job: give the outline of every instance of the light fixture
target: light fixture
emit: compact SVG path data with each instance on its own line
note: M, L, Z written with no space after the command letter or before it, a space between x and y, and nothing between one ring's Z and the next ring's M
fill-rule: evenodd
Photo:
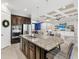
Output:
M46 22L49 22L50 20L51 19L46 19Z
M50 20L45 20L48 21Z
M24 11L27 11L27 8L25 8Z

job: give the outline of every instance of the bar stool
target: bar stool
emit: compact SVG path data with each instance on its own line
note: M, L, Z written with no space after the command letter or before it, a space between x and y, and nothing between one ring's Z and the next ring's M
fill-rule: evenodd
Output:
M73 45L74 45L72 42L66 42L61 45L61 50L60 51L58 51L59 49L53 50L47 53L46 57L47 56L47 59L70 59L70 57L73 49ZM55 52L57 52L56 54ZM58 52L57 52L58 51Z

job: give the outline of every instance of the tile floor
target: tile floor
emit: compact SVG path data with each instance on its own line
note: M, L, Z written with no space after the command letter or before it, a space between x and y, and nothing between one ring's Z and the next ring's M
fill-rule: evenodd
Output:
M19 44L14 44L1 50L1 59L27 59L20 50L19 48Z
M20 46L19 43L18 44L14 44L1 50L1 59L27 59L20 50L19 47ZM75 48L74 47L73 52L71 59L78 59L78 50L79 49Z

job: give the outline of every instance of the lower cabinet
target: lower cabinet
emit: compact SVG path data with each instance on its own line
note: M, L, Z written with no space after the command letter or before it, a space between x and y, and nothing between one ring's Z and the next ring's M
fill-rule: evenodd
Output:
M29 52L30 51L29 48L29 42L27 41L25 41L25 54L28 59L30 59Z
M36 53L35 45L31 43L24 39L22 39L22 49L21 49L24 54L25 55L27 59L36 59L36 55L35 57Z
M45 59L45 53L44 55L45 51L44 50L35 45L31 43L25 39L22 39L22 43L21 41L22 47L21 45L22 48L21 49L26 57L28 59Z
M25 47L24 49L25 45L24 39L22 39L21 45L22 43L21 48L22 52L24 53L24 51Z
M36 47L36 59L41 59L41 51L39 47Z
M42 48L40 52L41 54L41 58L39 59L45 59L45 52Z
M31 43L29 44L30 46L30 59L35 59L36 55L35 57L36 53L35 50L36 52L35 45Z
M21 49L24 54L26 57L26 58L30 59L29 56L29 50L30 52L29 47L29 42L27 40L23 39L22 40L21 45L22 43L22 48Z

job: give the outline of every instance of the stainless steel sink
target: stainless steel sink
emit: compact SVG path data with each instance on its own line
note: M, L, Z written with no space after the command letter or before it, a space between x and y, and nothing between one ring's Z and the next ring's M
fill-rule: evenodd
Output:
M32 39L32 41L38 41L38 38L34 36L30 36L28 37Z
M29 38L28 39L32 40L33 41L38 41L39 40L38 37L29 35L25 36Z
M28 36L31 38L36 38L38 37L32 36Z

